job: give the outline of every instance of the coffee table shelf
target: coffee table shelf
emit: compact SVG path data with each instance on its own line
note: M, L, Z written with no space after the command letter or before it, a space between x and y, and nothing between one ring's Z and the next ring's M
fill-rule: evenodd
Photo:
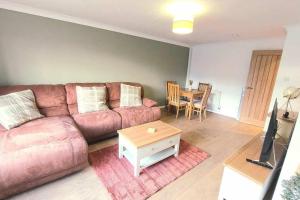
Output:
M140 160L140 168L142 169L150 166L158 162L175 154L176 152L175 148L173 147L169 147L171 148L166 149L155 154L151 156L144 158ZM135 163L134 156L127 150L126 149L123 153L123 154L128 160L131 164L133 164Z

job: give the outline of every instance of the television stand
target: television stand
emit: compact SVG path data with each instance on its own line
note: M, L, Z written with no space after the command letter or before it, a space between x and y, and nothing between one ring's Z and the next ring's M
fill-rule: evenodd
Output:
M254 159L259 157L262 145L261 135L257 135L248 143L244 146L239 149L224 162L224 170L218 200L229 199L237 199L248 200L261 199L260 196L263 190L264 185L267 178L270 174L272 170L268 168L263 167L251 163L246 161L246 158L250 158Z

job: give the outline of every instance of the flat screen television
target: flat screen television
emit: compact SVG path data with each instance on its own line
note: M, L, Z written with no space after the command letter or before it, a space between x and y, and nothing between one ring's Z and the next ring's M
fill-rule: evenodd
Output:
M266 132L262 148L260 155L259 160L252 160L247 158L246 160L249 162L271 169L273 169L272 163L271 165L269 161L272 152L273 150L273 145L277 131L278 127L277 112L278 112L277 99L276 99L274 104L267 131Z
M271 200L272 198L277 184L281 171L289 146L294 130L295 126L295 124L294 124L290 133L287 143L283 149L283 151L279 159L271 173L271 174L268 178L265 183L264 189L262 193L261 199L264 200Z

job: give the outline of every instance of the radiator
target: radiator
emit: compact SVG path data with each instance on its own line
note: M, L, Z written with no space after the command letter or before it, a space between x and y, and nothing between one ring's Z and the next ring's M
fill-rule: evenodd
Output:
M208 109L211 110L220 110L221 108L221 100L222 92L218 90L213 90L208 100Z

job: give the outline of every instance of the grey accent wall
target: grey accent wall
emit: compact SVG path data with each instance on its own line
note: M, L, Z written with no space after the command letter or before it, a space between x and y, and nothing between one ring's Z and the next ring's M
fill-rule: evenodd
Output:
M1 52L0 54L0 85L4 85L8 84L7 81L6 72L4 68L3 59L1 55Z
M6 71L4 67L4 60L3 56L1 52L2 46L1 37L2 39L1 34L1 27L0 30L0 85L6 85L8 84L7 81ZM1 17L0 19L1 21Z
M52 84L72 82L97 82L124 81L139 82L145 85L145 95L159 101L162 105L165 97L165 80L175 80L184 86L186 77L188 62L189 50L188 48L114 32L47 18L0 9L0 84L3 85L7 84L11 85L18 84Z

